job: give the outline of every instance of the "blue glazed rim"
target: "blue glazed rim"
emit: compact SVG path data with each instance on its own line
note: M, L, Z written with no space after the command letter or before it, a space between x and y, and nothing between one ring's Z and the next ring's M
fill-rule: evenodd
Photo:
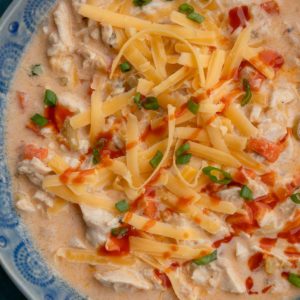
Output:
M1 18L0 27L0 140L0 261L1 265L12 280L28 299L39 300L74 300L85 299L72 288L56 274L54 270L50 269L33 244L30 234L25 227L13 204L12 189L12 184L6 161L5 128L6 119L5 114L8 101L7 96L16 71L27 47L38 26L56 2L56 0L14 0Z
M0 25L0 138L0 261L1 265L12 280L16 285L28 299L37 300L80 300L86 299L80 295L56 274L54 270L50 269L35 247L29 233L23 224L20 217L14 207L13 201L10 175L8 171L6 160L5 141L5 114L7 103L7 96L16 71L23 54L31 40L38 26L56 2L56 0L14 0L1 18ZM299 296L296 300L300 300Z

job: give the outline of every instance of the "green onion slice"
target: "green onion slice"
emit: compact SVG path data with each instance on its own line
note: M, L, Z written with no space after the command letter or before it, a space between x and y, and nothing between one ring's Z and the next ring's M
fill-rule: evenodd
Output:
M300 288L300 276L294 273L289 273L288 280L290 283L296 287Z
M93 154L92 161L94 165L99 164L101 159L101 155L99 151L99 149L95 148L93 150L92 156Z
M142 107L141 99L142 97L141 93L138 92L138 94L137 92L133 99L135 104L136 104L139 109L143 108Z
M161 161L163 157L163 153L162 152L158 150L154 156L150 161L151 162L149 162L152 167L155 168L158 166Z
M194 8L190 5L186 3L184 3L180 5L178 9L178 11L182 13L187 15L192 13L194 12Z
M125 62L121 64L120 65L120 70L124 73L129 72L132 68L131 64L130 63L126 61L127 62Z
M189 19L200 24L206 19L203 16L196 12L193 12L187 15L188 20Z
M252 94L250 85L248 80L247 79L243 79L243 85L245 92L244 98L243 96L241 103L241 106L243 106L247 105L250 101L252 97Z
M158 110L160 106L159 107L158 99L155 97L147 97L142 103L143 108L147 110Z
M44 104L47 106L53 107L56 106L57 102L57 98L58 100L56 93L51 90L47 89L45 92L44 97Z
M188 101L187 106L189 111L196 115L198 113L199 109L199 104L192 99L194 98L192 98Z
M43 69L41 64L34 64L36 65L32 65L31 68L30 76L39 76L43 73Z
M177 156L176 160L176 164L180 165L184 165L189 163L191 159L192 155L193 154L188 153L187 154L183 154L179 156Z
M39 114L35 114L32 118L31 116L31 120L32 122L40 127L43 127L47 125L48 123L48 119L43 116Z
M151 0L133 0L133 4L136 6L139 6L140 7L148 4L153 1Z
M124 227L117 227L119 228L115 228L111 229L111 233L114 237L121 238L127 235L127 234L129 230L128 228Z
M217 250L216 250L211 253L198 259L193 260L193 262L197 265L206 265L216 260L217 260Z
M186 143L182 145L176 150L175 156L176 154L176 157L180 156L190 150L190 146L189 143Z
M203 173L209 177L211 181L212 181L219 184L229 184L232 180L232 179L231 175L227 172L221 169L215 167L209 166L202 169ZM218 173L223 177L221 178L217 178L219 177L213 174Z
M253 194L252 190L245 185L244 184L240 192L240 196L246 200L253 200Z
M120 212L124 212L123 213L128 211L130 207L129 203L125 200L122 200L118 202L115 205L116 209Z
M290 197L293 202L297 204L300 204L300 193L296 193L290 196Z

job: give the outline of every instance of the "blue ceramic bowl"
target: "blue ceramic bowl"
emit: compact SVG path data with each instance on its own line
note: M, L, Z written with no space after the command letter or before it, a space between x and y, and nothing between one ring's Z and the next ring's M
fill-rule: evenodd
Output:
M0 134L0 258L1 264L14 282L28 299L47 300L71 300L84 299L56 274L48 266L36 249L35 249L30 235L23 224L13 204L11 179L7 168L5 148L5 115L7 104L7 95L15 73L23 54L31 40L39 24L47 14L55 3L55 0L14 0L2 18L0 25Z

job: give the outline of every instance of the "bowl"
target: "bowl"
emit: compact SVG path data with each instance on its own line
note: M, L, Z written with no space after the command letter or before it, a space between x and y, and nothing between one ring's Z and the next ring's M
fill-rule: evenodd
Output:
M0 28L0 141L0 261L2 266L13 281L28 299L49 300L75 300L84 299L52 270L47 264L35 247L31 237L16 210L14 204L11 179L7 165L6 147L5 142L6 110L8 102L8 93L21 59L38 27L56 2L55 0L14 0L1 19Z

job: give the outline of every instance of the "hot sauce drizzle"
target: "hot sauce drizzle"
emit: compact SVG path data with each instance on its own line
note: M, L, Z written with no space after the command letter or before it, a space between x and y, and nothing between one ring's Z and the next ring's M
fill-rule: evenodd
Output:
M154 269L154 273L156 277L160 280L163 287L167 288L171 288L171 286L172 286L170 281L168 277L165 273L162 272L157 269Z
M226 243L228 243L233 239L234 235L230 235L226 237L225 237L222 239L218 240L213 243L213 247L218 248L223 244Z
M253 271L257 269L262 266L263 260L263 254L261 252L257 252L248 259L248 266L251 271Z

